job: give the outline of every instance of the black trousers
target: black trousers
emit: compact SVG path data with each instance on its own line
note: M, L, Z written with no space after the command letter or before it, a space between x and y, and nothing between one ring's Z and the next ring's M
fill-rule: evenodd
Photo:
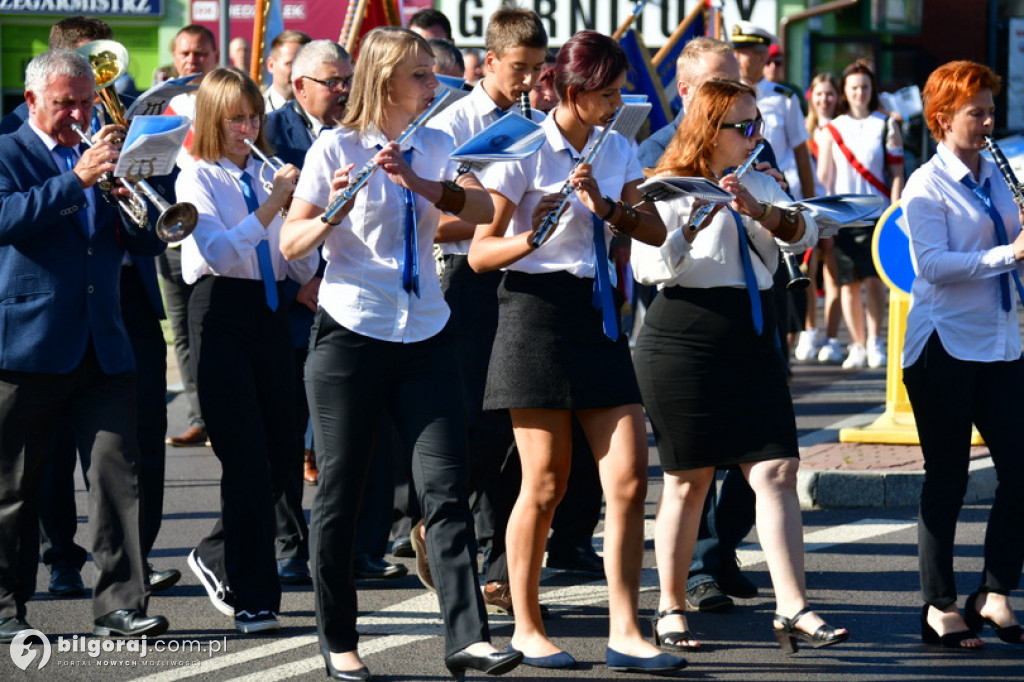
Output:
M222 465L221 492L221 517L210 534L199 543L196 553L235 594L235 609L280 611L280 589L275 558L275 504L280 497L290 466L296 466L302 447L294 426L294 377L291 342L283 309L274 312L267 307L262 281L207 276L196 283L189 305L190 346L196 365L197 389L211 444Z
M427 549L445 627L445 655L490 638L475 569L473 522L468 505L465 431L453 339L448 331L417 343L403 344L372 339L342 327L322 309L314 322L305 380L318 450L319 484L311 515L311 547L317 626L321 645L336 653L357 649L357 597L351 568L357 518L371 463L374 441L382 413L388 410L411 457L413 479L423 512Z
M303 489L303 456L305 432L309 415L304 393L300 389L307 352L306 348L292 349L293 367L293 374L295 378L294 403L294 426L296 437L302 440L302 444L295 448L296 461L287 463L287 472L282 494L275 505L276 543L276 556L278 560L295 559L305 562L309 559L308 538L308 526L302 505Z
M904 370L904 380L913 409L925 462L925 479L921 495L918 529L920 571L923 601L940 609L956 602L957 594L953 564L955 528L967 486L972 421L986 442L997 473L998 483L986 530L981 586L1005 593L1018 587L1024 558L1024 449L1016 422L1024 412L1024 357L1010 362L966 362L949 356L935 331L915 364Z
M51 444L58 419L63 415L69 418L76 445L90 456L91 464L88 470L93 561L100 575L93 589L93 610L96 617L121 609L145 609L148 598L141 547L135 383L133 374L111 375L103 374L91 344L79 366L68 374L42 374L0 371L0 618L25 615L26 603L35 591L39 540L38 495L40 470Z
M159 319L146 294L136 266L123 266L121 272L121 312L136 363L136 389L140 470L139 475L143 520L141 540L143 556L148 556L161 526L163 506L167 419L166 396L166 347ZM78 521L74 493L74 474L77 454L88 486L89 449L77 449L68 415L58 421L52 449L46 460L40 482L40 537L43 562L50 567L81 569L86 559L86 550L74 542Z

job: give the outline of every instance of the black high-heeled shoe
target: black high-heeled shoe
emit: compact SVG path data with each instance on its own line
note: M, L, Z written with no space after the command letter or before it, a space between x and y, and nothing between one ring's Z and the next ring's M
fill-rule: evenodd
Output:
M447 668L457 682L463 682L466 670L471 669L479 671L489 675L503 675L516 667L523 661L523 655L521 651L514 650L506 652L496 652L485 655L474 655L463 649L446 657L445 664Z
M671 651L688 652L700 651L701 644L695 640L690 630L674 631L662 634L658 633L658 623L662 618L672 615L686 616L685 609L671 609L665 611L657 612L656 616L651 619L652 629L652 636L655 646Z
M804 640L814 648L820 648L834 645L846 641L849 637L849 632L837 633L835 628L823 623L813 634L797 629L796 625L803 616L811 612L811 608L805 608L792 617L787 618L776 613L774 617L774 624L782 627L773 627L774 633L784 653L789 654L795 654L798 650L798 639Z
M947 633L940 636L937 632L927 621L927 616L929 605L925 604L922 609L920 618L921 622L922 636L922 641L927 644L934 645L940 645L945 648L961 650L969 650L982 649L984 646L968 647L961 645L966 640L976 638L976 634L970 630L953 632Z
M964 608L964 619L970 631L976 635L981 633L986 623L993 629L1000 640L1011 644L1024 645L1021 638L1024 631L1019 624L1001 627L993 620L981 615L976 603L980 594L995 591L983 588L969 596Z
M366 666L361 667L353 670L340 670L335 668L331 660L330 653L326 648L321 648L321 652L325 662L328 677L337 680L342 680L348 682L363 682L372 680L372 675Z

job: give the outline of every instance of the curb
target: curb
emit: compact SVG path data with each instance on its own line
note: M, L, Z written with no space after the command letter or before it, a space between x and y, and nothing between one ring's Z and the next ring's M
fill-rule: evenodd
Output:
M924 478L924 471L826 471L801 468L798 472L797 487L801 508L805 510L847 508L876 508L917 507ZM990 456L970 461L970 474L964 503L975 503L993 498L998 479Z

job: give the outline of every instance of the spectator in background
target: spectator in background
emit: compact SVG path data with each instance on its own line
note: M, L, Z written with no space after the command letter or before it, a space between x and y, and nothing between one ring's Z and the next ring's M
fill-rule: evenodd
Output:
M474 84L483 77L483 58L481 52L475 48L467 48L462 50L464 69L463 77L468 84Z
M232 39L229 44L229 60L231 65L248 73L250 69L251 55L250 45L245 38L239 36Z
M819 149L818 177L830 193L878 194L892 203L898 202L904 185L902 137L898 124L880 111L875 75L864 63L857 61L843 70L836 118L825 125L828 135L822 136ZM842 229L834 238L842 312L852 340L842 368L885 367L887 359L881 333L886 310L886 289L876 272L871 252L873 226ZM865 299L861 294L862 283L865 290Z
M838 277L832 238L820 239L816 254L820 263L824 290L824 312L825 332L824 339L815 331L816 311L809 305L805 323L805 333L814 332L806 341L798 341L796 355L797 360L812 358L815 351L819 363L840 363L843 359L843 352L837 338L841 316ZM812 79L808 94L810 102L809 113L804 121L810 138L808 143L812 158L812 163L817 165L821 138L829 134L822 128L834 117L838 102L839 82L832 73L820 73ZM806 346L807 356L801 357L801 342ZM818 182L818 194L825 194L825 188ZM812 261L810 271L815 273L816 269Z
M152 85L154 86L176 77L177 77L177 71L172 64L168 64L156 68L153 73L152 78Z
M435 60L433 69L435 73L462 79L465 72L465 66L462 53L451 41L441 38L431 38L427 40L433 52Z
M267 113L277 110L294 98L294 94L291 79L292 64L295 54L301 46L311 41L311 37L301 31L293 30L285 30L273 39L269 55L266 62L267 70L272 80L266 88L264 96ZM247 74L249 69L242 68Z
M452 29L450 20L441 11L434 9L424 9L413 14L408 23L407 28L429 40L433 38L439 38L452 41Z

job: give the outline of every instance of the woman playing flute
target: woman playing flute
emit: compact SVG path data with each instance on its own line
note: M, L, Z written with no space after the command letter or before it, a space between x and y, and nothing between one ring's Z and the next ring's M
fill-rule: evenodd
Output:
M471 173L451 182L457 167L447 159L455 145L447 134L426 128L416 129L400 147L395 141L433 101L438 83L432 71L433 55L425 39L406 29L377 28L363 39L346 114L340 126L320 136L309 152L282 237L281 248L288 259L302 258L322 244L327 266L319 294L319 308L313 325L305 381L319 457L319 483L312 510L310 539L318 635L328 674L336 679L365 680L370 676L357 650L357 604L352 569L354 533L378 424L385 410L390 412L412 459L412 471L423 514L430 566L445 568L432 573L445 625L445 665L458 680L468 668L499 675L518 665L521 654L498 652L490 643L485 612L474 568L472 519L467 500L465 433L453 339L445 330L449 314L433 270L431 250L441 210L471 222L489 222L493 213L489 197ZM323 210L347 184L354 168L363 168L370 160L380 168L354 196L330 216Z
M468 258L475 271L507 268L499 293L499 325L487 379L485 409L509 409L522 465L522 486L508 524L507 549L515 628L510 648L524 652L526 665L560 669L576 665L573 657L548 638L542 625L538 597L542 556L554 511L565 491L571 460L572 417L578 417L597 462L606 499L604 566L609 588L610 629L606 661L613 669L636 672L679 669L685 660L662 653L643 639L637 624L638 593L642 566L643 512L647 472L647 451L644 420L626 338L618 333L607 252L611 234L608 225L639 240L659 245L665 230L654 209L630 207L640 201L641 168L627 140L612 132L592 164L575 165L597 139L622 103L620 96L629 62L614 40L589 30L574 35L559 51L554 84L562 101L542 124L547 140L539 152L523 162L491 165L483 177L495 203L495 219L478 227ZM543 219L560 203L566 177L574 194L547 241L534 250L532 242Z
M664 486L656 519L655 546L661 591L658 616L654 623L655 642L672 651L699 648L684 615L687 577L703 505L717 467L739 466L756 494L756 525L776 594L774 633L784 651L792 653L799 638L818 648L847 640L847 631L830 627L807 606L800 511L796 490L798 455L795 420L784 361L777 344L776 323L770 288L782 246L799 254L816 241L818 231L810 217L778 207L789 200L771 177L751 171L740 180L731 170L747 161L764 130L754 91L737 80L711 79L700 86L677 132L654 172L654 176L697 176L713 180L736 197L691 230L696 204L686 195L656 204L670 235L659 249L635 243L631 258L638 281L660 286L640 334L634 359L644 403L651 420L664 473Z

